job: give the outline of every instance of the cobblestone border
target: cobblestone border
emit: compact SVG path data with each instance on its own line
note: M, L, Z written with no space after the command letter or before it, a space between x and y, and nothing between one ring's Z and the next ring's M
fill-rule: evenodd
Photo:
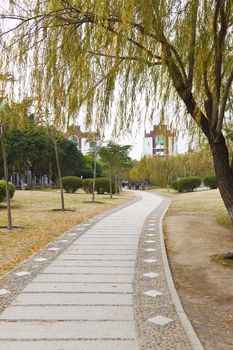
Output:
M141 350L148 350L152 349L161 350L204 350L191 325L184 311L174 285L171 274L167 258L163 236L162 225L163 218L171 202L168 198L160 196L162 202L147 218L144 224L139 243L135 271L135 275L133 287L134 309L139 344ZM169 320L165 325L159 325L151 322L154 318L158 316ZM147 292L160 293L153 297L151 295L143 294ZM146 276L147 273L153 273L152 277ZM146 248L152 248L147 252Z
M22 262L12 270L7 273L1 280L0 285L0 290L3 289L10 292L0 296L0 313L7 307L26 286L28 284L43 270L70 246L71 246L74 241L81 236L90 228L104 218L114 213L135 203L142 198L139 196L135 196L127 202L91 218L86 222L75 226L62 234L54 241L50 242L41 249ZM28 272L30 273L23 276L16 276L17 272ZM41 258L46 259L42 261L34 261ZM59 250L47 250L57 248Z

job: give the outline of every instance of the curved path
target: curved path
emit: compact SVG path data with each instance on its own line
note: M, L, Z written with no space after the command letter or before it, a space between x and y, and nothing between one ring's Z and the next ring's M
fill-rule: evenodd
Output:
M169 290L166 280L164 270L169 274L163 244L160 247L161 218L170 201L150 193L139 192L140 199L132 204L104 217L88 227L91 223L75 227L72 232L64 234L61 239L45 248L38 258L33 257L33 264L44 264L46 254L53 254L54 260L36 276L26 286L6 308L0 316L0 350L9 350L137 350L141 349L178 350L202 349L195 336L188 339L176 311ZM29 270L25 271L21 270L14 275L20 280L31 274ZM3 299L10 292L4 284L0 289L0 295ZM74 236L85 227L86 232L78 238ZM58 248L60 244L65 244L63 251ZM180 308L181 317L183 312Z

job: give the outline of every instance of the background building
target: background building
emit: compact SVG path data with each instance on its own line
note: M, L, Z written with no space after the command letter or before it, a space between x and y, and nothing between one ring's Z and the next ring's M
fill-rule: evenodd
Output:
M145 134L143 142L143 156L168 156L175 155L177 154L177 150L178 144L176 132L168 129L166 125L154 125L153 130L148 133L147 134L145 130Z
M83 132L82 133L81 128L78 124L77 126L73 126L69 127L67 131L65 136L71 141L75 143L78 149L81 153L85 155L86 154L90 151L90 141L93 140L98 140L99 138L99 134L94 132Z

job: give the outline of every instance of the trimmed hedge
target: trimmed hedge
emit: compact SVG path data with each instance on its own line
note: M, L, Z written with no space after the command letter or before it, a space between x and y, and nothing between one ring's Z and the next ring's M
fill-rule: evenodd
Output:
M217 179L215 175L211 175L204 177L203 181L205 186L210 188L211 189L216 189L218 186Z
M96 178L95 183L95 189L98 194L110 193L110 182L109 178ZM112 181L112 193L114 194L116 192L115 189L115 185ZM92 179L90 184L92 185L93 183L93 179ZM92 190L91 191L92 193Z
M6 193L5 182L4 180L0 180L0 202L2 202L6 197ZM8 186L10 195L11 200L12 199L14 195L16 189L14 184L10 182L8 182Z
M62 177L62 183L63 189L64 189L66 193L75 193L77 190L78 189L82 187L82 179L78 177L74 176L65 176L67 177Z
M85 193L90 193L92 192L92 188L91 186L93 179L87 178L88 179L83 179L82 183L82 187Z
M189 177L181 178L177 180L172 183L172 188L178 191L179 192L193 192L195 188L199 187L201 184L201 178L193 176L191 176Z
M98 194L110 193L110 182L109 178L96 178L95 181L95 190L97 193ZM83 188L86 193L92 193L93 189L93 179L86 179L84 180L83 181ZM115 185L113 181L112 184L112 192L113 194L117 192L115 190Z

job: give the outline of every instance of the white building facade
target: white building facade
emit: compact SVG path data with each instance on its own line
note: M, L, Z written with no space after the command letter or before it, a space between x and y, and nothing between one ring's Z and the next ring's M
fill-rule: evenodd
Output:
M166 125L156 125L152 128L154 129L148 133L145 132L145 135L143 141L143 156L173 156L177 154L178 148L178 142L177 137L175 132L173 131L168 130Z

